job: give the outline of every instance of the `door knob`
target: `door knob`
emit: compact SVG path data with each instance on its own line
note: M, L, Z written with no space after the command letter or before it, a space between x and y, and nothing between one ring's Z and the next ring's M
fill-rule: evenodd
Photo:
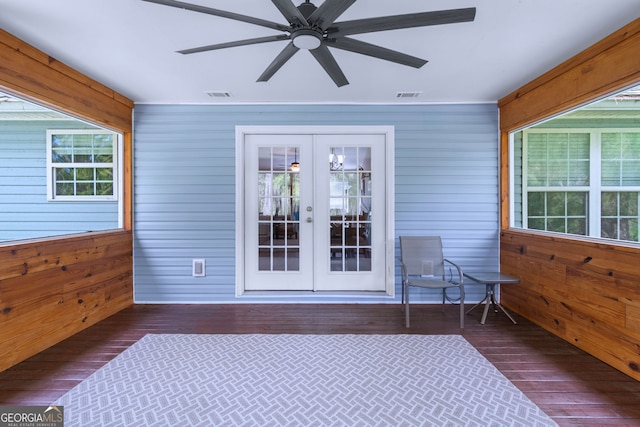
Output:
M307 206L306 210L309 212L313 211L312 210L312 207L311 206Z
M307 223L311 223L312 222L312 218L311 217L307 217L306 220Z

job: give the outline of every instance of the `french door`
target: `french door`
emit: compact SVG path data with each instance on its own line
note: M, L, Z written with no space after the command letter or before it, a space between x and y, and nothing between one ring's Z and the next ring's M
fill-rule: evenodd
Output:
M244 291L386 291L387 263L386 152L388 135L384 133L254 133L247 133L243 135L244 153L244 255Z

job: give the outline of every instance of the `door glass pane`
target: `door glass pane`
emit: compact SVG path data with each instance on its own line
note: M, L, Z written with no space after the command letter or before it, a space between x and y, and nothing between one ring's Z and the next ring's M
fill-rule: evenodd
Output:
M331 271L371 271L371 149L367 147L360 147L336 146L329 149L329 203L330 225L328 232L330 233L330 253Z
M291 164L297 162L298 152L298 147L261 147L258 151L259 158L258 185L258 197L259 211L257 220L259 233L258 245L259 271L299 271L299 217L300 183L298 170L291 170Z

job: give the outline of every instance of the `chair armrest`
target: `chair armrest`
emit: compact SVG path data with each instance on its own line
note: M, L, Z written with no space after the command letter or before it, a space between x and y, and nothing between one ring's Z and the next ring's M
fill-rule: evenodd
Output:
M445 258L444 261L449 264L456 268L458 274L459 282L460 287L463 287L463 273L461 267L457 264Z
M407 281L408 278L406 265L401 261L403 260L399 260L401 265L401 269L402 279L403 283Z

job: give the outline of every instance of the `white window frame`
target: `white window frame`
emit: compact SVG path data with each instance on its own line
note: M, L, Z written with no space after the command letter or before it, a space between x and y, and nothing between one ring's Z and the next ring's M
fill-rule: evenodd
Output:
M122 150L121 135L115 132L103 129L50 129L46 131L47 201L70 201L74 202L83 201L107 201L111 202L120 200L121 183L120 169L119 164L122 157ZM114 162L106 163L54 163L52 159L52 146L53 136L61 134L66 135L87 135L108 134L113 136L112 158ZM82 195L59 195L55 194L56 182L55 168L61 167L59 165L67 165L74 168L113 168L113 195L94 195L90 196Z
M586 191L588 195L588 206L587 210L588 224L587 237L601 238L601 199L602 191L611 192L640 192L640 186L602 186L601 179L602 149L602 142L601 135L607 133L640 133L639 129L633 128L542 128L536 129L530 128L522 130L523 135L522 146L522 172L523 176L522 183L522 229L528 230L528 192L531 190L543 192L560 191ZM527 183L528 170L527 155L528 134L534 133L588 133L590 137L590 151L589 186L546 187L529 187ZM514 153L514 142L512 136L510 142L511 148L510 152ZM511 180L513 184L515 171L511 167ZM515 211L512 199L511 208L512 215ZM515 188L511 187L511 194L515 194ZM553 233L549 231L535 229L536 231ZM513 222L514 215L511 216Z

